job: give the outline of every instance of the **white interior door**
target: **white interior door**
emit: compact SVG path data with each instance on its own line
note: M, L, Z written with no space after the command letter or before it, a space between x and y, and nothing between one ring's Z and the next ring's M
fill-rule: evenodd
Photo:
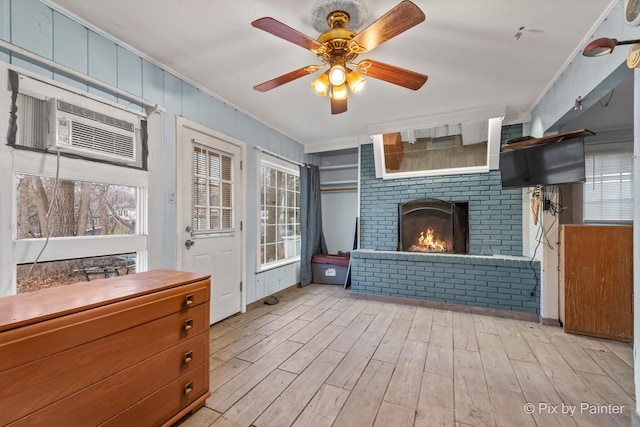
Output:
M181 250L181 270L211 275L210 322L213 324L242 310L242 239L241 224L243 212L242 205L242 191L243 173L241 169L242 147L183 125L179 134L178 149L178 170L179 180L177 200L178 204L178 233Z

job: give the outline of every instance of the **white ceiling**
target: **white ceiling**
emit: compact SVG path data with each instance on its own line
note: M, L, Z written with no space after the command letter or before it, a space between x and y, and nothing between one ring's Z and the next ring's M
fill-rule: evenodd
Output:
M506 107L507 117L529 112L574 53L580 50L587 37L616 0L414 0L427 16L426 21L358 58L368 58L427 74L430 80L417 92L371 78L362 92L349 96L348 112L331 116L329 100L316 94L309 85L316 75L304 77L265 93L254 92L253 86L306 65L320 63L313 53L251 26L251 21L268 15L314 38L318 36L310 21L314 1L288 0L134 0L55 0L61 7L134 48L151 60L164 66L235 107L304 144L331 141L367 134L369 125L498 106ZM365 0L368 10L365 27L395 6L400 0ZM515 36L520 27L525 27L519 40Z

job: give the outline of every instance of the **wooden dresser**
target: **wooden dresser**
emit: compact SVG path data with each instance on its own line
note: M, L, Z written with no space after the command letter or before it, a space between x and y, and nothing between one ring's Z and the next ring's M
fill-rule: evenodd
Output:
M23 426L152 426L169 425L201 406L209 395L209 276L170 270L156 270L148 272L98 280L8 297L0 298L0 425Z

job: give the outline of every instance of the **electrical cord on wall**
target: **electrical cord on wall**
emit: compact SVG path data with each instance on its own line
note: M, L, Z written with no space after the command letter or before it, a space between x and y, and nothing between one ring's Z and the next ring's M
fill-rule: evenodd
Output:
M529 261L529 265L534 275L535 279L535 283L530 293L530 296L535 296L535 292L539 279L537 272L533 265L533 261L535 260L537 252L539 247L542 242L542 238L541 233L543 234L542 229L542 224L543 223L539 222L538 231L537 229L536 238L537 244L534 249L534 252L532 256Z
M547 230L543 230L544 244L548 247L553 250L555 248L548 238L548 231L552 229L558 219L558 215L561 210L561 206L559 202L557 203L554 202L556 192L558 192L558 186L555 185L551 187L550 196L548 199L545 195L545 200L548 200L548 212L553 216L553 220Z
M57 150L56 169L56 173L55 177L53 193L51 198L49 204L48 210L46 216L46 237L45 242L43 246L31 266L27 273L23 278L18 286L18 289L21 289L24 284L29 278L48 244L50 237L49 227L51 215L53 208L54 202L57 196L58 183L59 179L60 161L60 152L61 151Z
M549 213L553 216L560 214L563 209L561 202L561 193L560 189L558 185L553 185L551 191L551 197L549 200ZM554 202L556 198L556 193L558 201Z
M547 230L545 230L540 220L536 236L537 245L534 249L533 255L529 261L529 265L533 272L537 283L538 281L538 275L536 270L533 266L533 262L536 256L539 246L544 242L545 245L551 249L555 249L548 237L548 231L552 229L555 224L558 220L558 217L563 208L561 202L561 192L559 186L555 185L551 187L550 198L545 197L544 199L549 201L549 214L553 215L553 220ZM535 291L536 285L534 285L530 294L531 296L535 296ZM558 202L554 202L556 193L558 196Z

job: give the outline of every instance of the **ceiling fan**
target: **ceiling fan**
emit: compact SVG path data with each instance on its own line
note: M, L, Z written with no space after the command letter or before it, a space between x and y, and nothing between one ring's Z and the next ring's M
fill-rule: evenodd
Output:
M309 50L317 55L322 65L309 65L254 86L255 91L265 92L297 79L316 72L325 67L330 68L312 83L312 87L323 96L329 94L331 101L331 113L338 114L347 111L347 84L353 93L357 93L364 86L365 80L362 75L368 76L414 90L421 88L427 80L428 76L409 70L368 59L355 63L356 57L367 52L425 20L425 14L412 1L404 0L358 34L349 29L350 15L346 10L334 10L328 13L326 20L329 28L315 40L296 30L270 17L265 17L252 22L253 26ZM349 66L353 66L357 71L352 70Z

